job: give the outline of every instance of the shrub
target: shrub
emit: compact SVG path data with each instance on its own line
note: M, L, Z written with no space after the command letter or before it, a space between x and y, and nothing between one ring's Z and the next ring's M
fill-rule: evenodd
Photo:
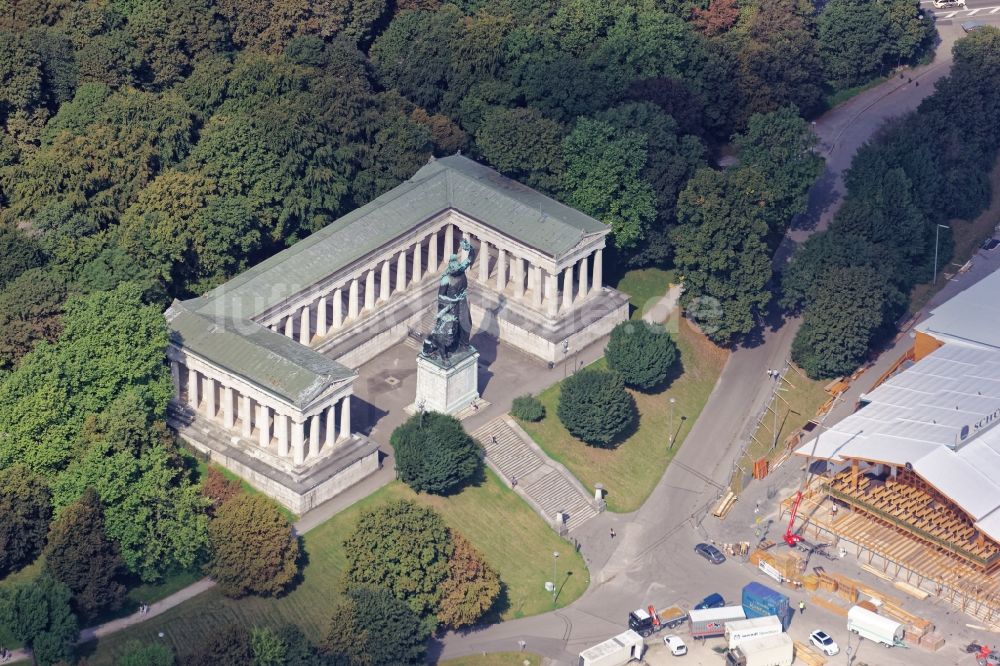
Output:
M545 417L545 407L538 399L530 395L524 395L514 399L511 411L511 414L516 418L524 421L535 422L539 421Z
M678 357L677 347L673 339L662 326L648 323L644 321L626 321L617 325L612 331L605 353L609 367L620 374L626 385L647 392L662 384Z
M634 401L624 388L623 380L615 373L591 370L584 370L563 381L557 412L559 419L572 435L591 445L609 447L634 423L636 412Z
M428 412L413 416L393 432L389 441L395 450L397 471L400 478L415 491L441 495L457 491L480 470L482 463L479 446L464 430L457 419L441 413Z

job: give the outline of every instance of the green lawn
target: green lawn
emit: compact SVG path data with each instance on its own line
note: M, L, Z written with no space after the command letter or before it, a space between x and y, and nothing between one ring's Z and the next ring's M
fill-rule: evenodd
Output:
M826 109L831 109L847 101L861 93L872 88L876 87L892 78L888 76L880 76L862 84L848 88L834 90L827 95L824 101Z
M655 268L630 271L624 275L615 288L630 296L630 310L632 319L637 319L661 297L666 293L667 288L674 276L674 272Z
M829 382L811 380L800 370L794 367L786 375L785 389L780 394L782 400L775 400L775 411L769 412L758 428L752 441L738 463L746 472L752 472L753 461L765 457L772 461L777 458L784 449L783 444L786 438L803 427L811 419L815 416L817 411L831 396L823 389ZM737 473L731 483L732 488L736 493L742 490L742 480ZM775 416L777 420L778 437L775 437Z
M538 395L546 409L546 417L538 423L520 423L549 456L565 465L588 489L593 490L597 482L604 485L609 511L628 512L638 509L654 488L704 406L721 372L728 355L680 319L675 335L681 354L680 374L665 391L648 395L632 391L639 413L637 430L614 450L591 447L571 436L556 415L561 384L555 384ZM635 309L633 316L640 314L643 304L665 293L670 276L670 272L647 269L628 273L617 287L630 295ZM670 422L676 435L673 447L669 445ZM671 420L670 398L676 399ZM594 367L604 367L603 358Z
M468 537L499 572L506 588L506 600L499 616L505 620L552 610L552 597L544 589L544 583L551 578L553 550L560 552L559 565L561 586L558 607L570 603L585 591L589 583L589 575L581 556L543 522L531 508L487 470L484 482L450 498L416 495L403 484L394 482L354 505L304 536L304 549L308 559L301 583L290 593L279 599L249 598L231 601L213 589L148 622L85 647L83 651L94 651L88 658L90 664L111 664L127 640L136 639L147 641L158 640L157 633L163 631L164 639L179 655L184 655L218 627L234 621L249 626L276 626L286 623L295 623L315 642L325 633L327 619L340 595L340 577L345 564L341 542L351 533L360 511L392 499L402 498L413 499L439 510L449 525Z
M440 662L441 666L526 666L539 666L541 659L539 655L526 652L507 652L505 653L493 653L485 655L464 657Z

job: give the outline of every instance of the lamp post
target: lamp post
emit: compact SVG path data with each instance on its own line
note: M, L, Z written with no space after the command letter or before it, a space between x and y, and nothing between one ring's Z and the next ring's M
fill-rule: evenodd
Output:
M669 444L671 448L674 441L674 432L673 425L674 409L676 400L673 396L669 400L670 407L669 426Z
M568 355L570 346L568 338L562 342L563 347L564 357L564 380L567 375L567 371Z
M938 265L938 247L939 233L941 228L950 229L950 227L946 225L936 224L935 232L935 246L933 282L936 286L936 280Z
M558 588L557 581L557 562L559 555L559 551L553 551L553 588L552 592L553 596L553 605L555 608Z

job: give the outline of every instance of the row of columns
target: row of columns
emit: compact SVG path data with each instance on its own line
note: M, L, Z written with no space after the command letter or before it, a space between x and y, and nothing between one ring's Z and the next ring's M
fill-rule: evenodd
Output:
M187 368L187 403L213 420L221 417L223 427L234 431L239 420L239 433L244 439L253 440L255 429L257 441L261 449L270 449L275 442L275 452L279 457L292 459L293 464L299 465L338 443L351 438L350 394L309 415L302 416L259 402L235 389L193 369ZM178 400L182 399L180 388L180 364L173 360L171 368ZM216 405L217 383L221 405Z
M428 274L436 272L455 250L455 225L447 225L443 230L434 232L416 241L410 246L366 269L359 275L321 295L313 301L300 307L296 312L269 326L272 330L297 340L304 345L309 345L315 337L323 337L357 320L363 313L373 311L377 306L386 303L392 295L404 291L421 281ZM441 235L444 242L442 254L438 251ZM395 280L393 285L392 274L395 265ZM425 271L424 249L427 254ZM346 310L344 306L345 295L347 301Z
M366 313L385 303L395 294L406 290L420 281L429 273L436 274L456 250L456 230L471 242L471 233L448 223L443 229L434 231L393 255L364 270L361 274L319 296L282 320L271 324L270 328L309 346L315 337L323 337L350 324ZM564 268L561 276L549 272L525 257L515 255L506 249L479 237L479 251L472 272L478 282L554 316L571 309L575 304L602 287L602 248ZM443 235L443 246L439 254L439 243ZM395 279L393 284L393 265L395 265ZM426 272L424 257L426 249Z
M551 273L524 257L512 255L505 248L494 246L484 239L480 239L477 278L479 283L512 296L517 300L545 310L551 317L570 310L574 305L602 287L603 273L603 249L598 249L562 270L561 281L558 274ZM494 255L496 260L492 267L490 260Z

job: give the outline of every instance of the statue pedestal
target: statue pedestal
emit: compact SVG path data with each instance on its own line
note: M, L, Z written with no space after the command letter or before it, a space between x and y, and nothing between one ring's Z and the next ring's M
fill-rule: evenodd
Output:
M417 356L417 383L414 410L434 411L454 415L479 398L478 389L478 352L471 348L470 351L452 354L449 366L421 355Z

